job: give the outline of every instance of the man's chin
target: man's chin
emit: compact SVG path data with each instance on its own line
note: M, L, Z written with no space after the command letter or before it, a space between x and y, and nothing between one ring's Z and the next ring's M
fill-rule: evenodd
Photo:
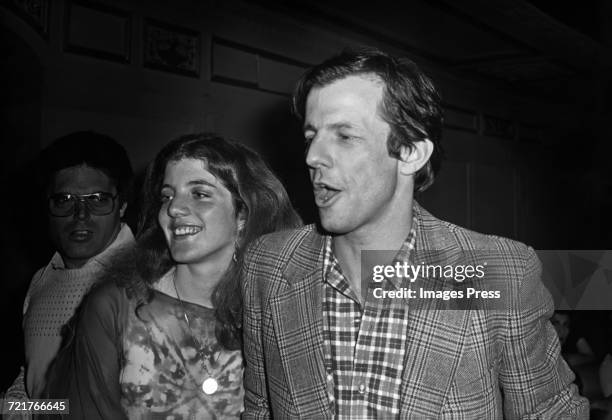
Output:
M83 243L76 243L72 242L65 245L60 253L64 258L68 258L74 260L88 260L96 256L104 251L105 247L103 247L90 241Z
M351 229L346 222L341 221L331 217L327 217L320 212L320 219L321 227L327 232L331 234L338 235L349 233Z

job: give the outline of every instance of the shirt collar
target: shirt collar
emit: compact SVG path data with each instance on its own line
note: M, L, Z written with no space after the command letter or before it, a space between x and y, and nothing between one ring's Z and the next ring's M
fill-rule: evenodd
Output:
M418 220L417 212L413 210L413 216L411 228L409 233L393 260L393 265L397 262L404 262L409 260L411 253L415 250L416 244L416 232ZM327 281L330 271L334 269L341 273L339 264L333 252L332 239L332 235L325 235L325 244L323 266L323 281ZM396 289L400 289L402 286L403 279L401 278L394 277L388 279Z

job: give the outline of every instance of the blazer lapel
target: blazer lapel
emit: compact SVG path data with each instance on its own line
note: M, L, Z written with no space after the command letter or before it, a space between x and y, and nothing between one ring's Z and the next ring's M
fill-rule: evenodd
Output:
M454 310L450 309L428 309L420 305L418 309L409 309L409 316L403 378L400 392L402 413L427 417L437 417L440 413L445 398L452 384L463 350L465 338L470 324L470 311L465 309ZM418 222L416 229L417 240L415 250L418 265L421 261L426 265L444 265L460 263L463 257L459 246L441 223L418 205L414 204ZM419 278L414 282L417 288L441 290L448 288L438 280Z
M270 301L273 323L281 362L287 383L294 405L299 411L310 412L328 411L329 405L326 384L326 374L324 366L322 310L323 238L313 230L304 240L292 255L283 273L284 285Z

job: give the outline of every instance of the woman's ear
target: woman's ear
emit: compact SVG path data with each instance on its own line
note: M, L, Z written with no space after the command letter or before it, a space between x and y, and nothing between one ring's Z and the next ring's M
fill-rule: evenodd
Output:
M245 228L246 224L246 216L244 211L242 211L238 214L237 221L237 225L238 235L241 235L244 228Z
M413 175L421 169L429 160L433 152L433 144L428 138L423 140L414 142L411 146L401 146L399 170L402 175Z

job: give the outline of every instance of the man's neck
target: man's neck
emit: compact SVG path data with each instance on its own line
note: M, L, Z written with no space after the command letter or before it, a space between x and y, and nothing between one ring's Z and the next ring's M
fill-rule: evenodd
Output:
M409 207L409 211L392 223L388 222L381 226L373 226L341 235L337 235L332 238L332 243L335 256L339 263L343 273L355 291L361 296L361 285L362 251L394 251L399 250L411 231L413 215L412 207Z
M62 256L63 264L64 262L64 267L67 269L79 269L83 267L90 259L73 259Z

